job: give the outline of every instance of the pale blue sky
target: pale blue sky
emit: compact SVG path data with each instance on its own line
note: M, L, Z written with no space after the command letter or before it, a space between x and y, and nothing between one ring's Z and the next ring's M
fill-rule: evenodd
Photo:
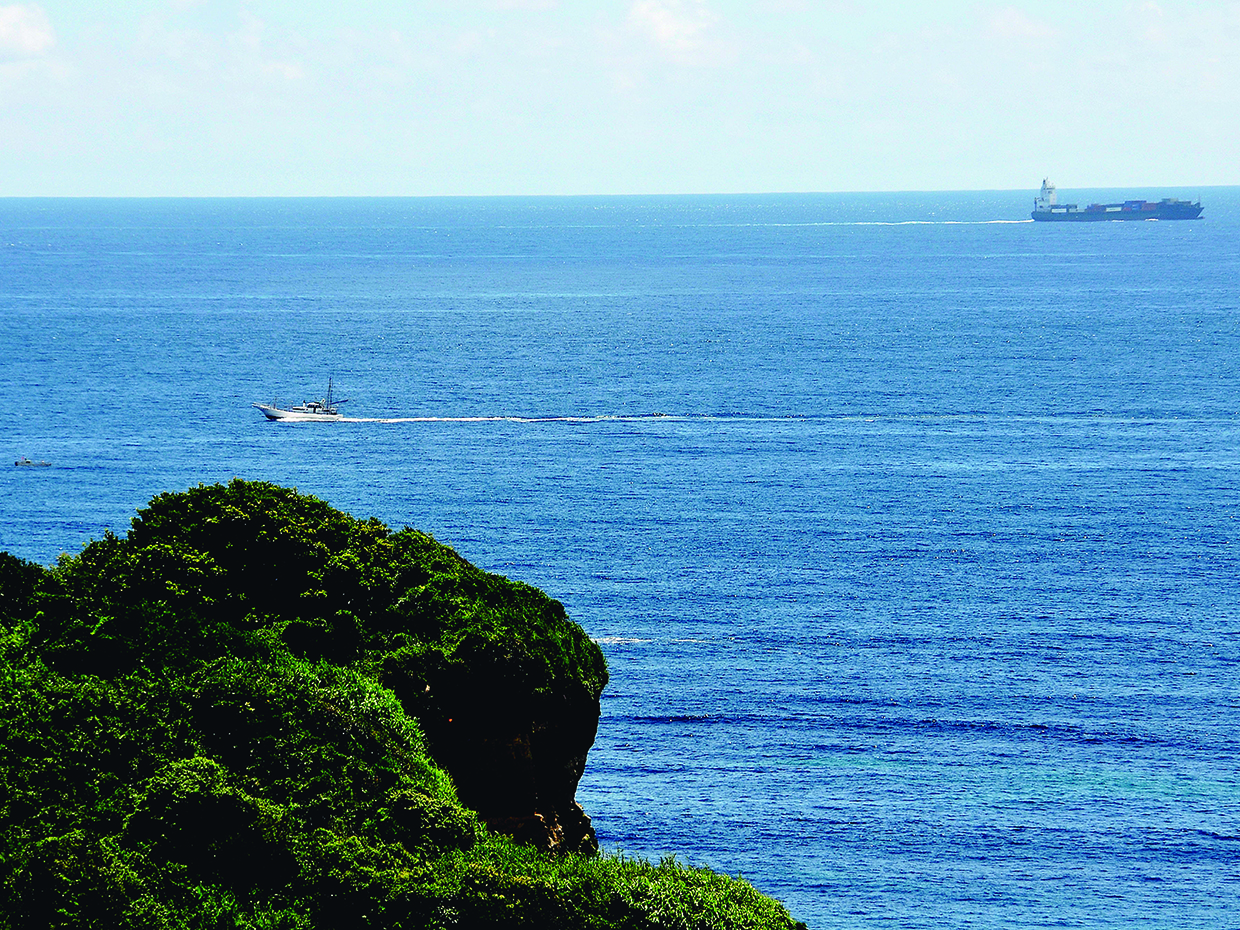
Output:
M880 0L377 0L360 4L298 0L56 0L0 2L0 195L416 195L1034 189L1048 173L1063 188L1240 185L1240 2L1145 2L1141 0L900 3Z

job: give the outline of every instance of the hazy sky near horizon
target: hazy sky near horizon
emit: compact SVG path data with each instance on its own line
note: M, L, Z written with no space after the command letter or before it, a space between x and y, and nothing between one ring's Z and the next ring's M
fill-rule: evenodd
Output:
M1067 0L894 2L890 0L398 0L44 0L38 3L0 1L0 196L441 195L1035 189L1048 174L1063 187L1240 185L1240 1Z

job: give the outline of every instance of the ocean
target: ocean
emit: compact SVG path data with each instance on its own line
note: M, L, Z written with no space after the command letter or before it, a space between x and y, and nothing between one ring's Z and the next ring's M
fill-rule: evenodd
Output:
M1193 222L1033 224L1032 192L649 197L237 200L0 200L0 453L50 462L49 468L0 467L0 549L44 564L128 523L155 493L242 477L295 486L353 514L427 531L479 566L544 588L603 646L612 672L597 740L578 793L605 848L654 859L665 855L745 877L814 928L1228 928L1240 919L1240 189L1075 192L1081 201L1202 195L1204 219ZM268 423L251 403L321 397L332 377L346 423Z

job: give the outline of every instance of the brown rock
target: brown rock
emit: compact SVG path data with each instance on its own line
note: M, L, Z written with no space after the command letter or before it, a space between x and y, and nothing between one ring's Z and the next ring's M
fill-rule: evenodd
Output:
M434 757L452 775L461 802L477 812L490 829L546 850L594 853L599 847L589 818L574 797L597 731L600 703L579 685L569 686L565 695L522 694L504 683L469 681L477 676L445 676L427 686L419 680L406 680L389 665L384 682L398 694L408 711L420 720Z

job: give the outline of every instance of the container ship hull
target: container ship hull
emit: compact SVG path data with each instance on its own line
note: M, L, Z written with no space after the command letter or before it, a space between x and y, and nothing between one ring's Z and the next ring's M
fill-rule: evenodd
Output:
M1079 222L1157 220L1190 220L1200 218L1203 208L1200 201L1193 202L1171 198L1165 198L1156 202L1137 200L1106 204L1091 204L1083 208L1073 204L1058 204L1055 186L1044 179L1040 194L1036 199L1031 218L1036 221L1065 222Z

